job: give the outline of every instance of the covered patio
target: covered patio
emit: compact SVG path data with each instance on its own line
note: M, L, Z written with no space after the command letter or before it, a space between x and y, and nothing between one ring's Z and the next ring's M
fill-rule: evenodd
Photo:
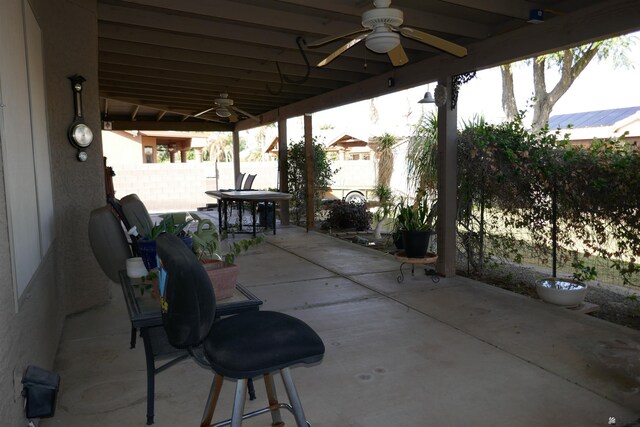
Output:
M239 172L239 132L277 122L280 141L287 142L287 119L304 116L307 159L312 159L312 115L317 111L436 81L443 88L439 110L438 272L444 277L436 286L420 275L396 284L397 264L391 257L357 248L296 228L286 229L241 259L242 281L265 301L265 308L287 311L309 322L320 333L329 350L322 366L294 371L308 415L315 426L442 425L603 425L615 417L619 424L638 419L638 333L456 277L456 88L476 70L640 29L640 0L497 0L482 2L463 0L395 0L392 6L405 12L405 26L462 45L469 53L462 59L403 35L402 47L410 62L396 68L387 54L371 52L361 43L322 69L314 66L347 40L313 50L299 44L357 30L371 4L362 1L256 0L0 0L0 271L4 272L0 281L0 419L8 426L26 425L21 379L29 364L59 371L63 380L57 415L41 425L140 425L144 423L144 362L141 349L128 350L128 323L118 288L101 271L90 249L87 228L91 211L105 205L105 171L100 130L211 130L233 132L235 172ZM198 421L211 376L186 361L158 377L157 425L192 425ZM213 101L228 93L241 110L232 120L215 116ZM287 192L285 143L279 146L281 192ZM543 11L544 23L531 24L530 12Z
M640 423L640 398L638 391L640 337L636 331L461 277L443 278L436 285L418 269L401 284L397 283L399 263L389 255L290 225L279 229L276 236L268 234L266 242L236 259L241 268L240 282L265 302L262 309L283 311L306 321L318 332L326 344L326 355L320 366L292 370L308 417L313 426L500 426L597 426L611 424L632 426ZM67 427L94 425L142 426L146 419L146 388L144 354L141 344L129 350L129 322L119 285L112 285L112 301L67 319L55 365L64 380L56 416L40 425ZM155 426L198 425L213 375L189 359L156 376ZM231 414L233 383L224 383L217 421ZM265 397L261 379L256 381L257 400L247 404L247 410L263 407ZM270 424L268 415L245 422L250 427ZM293 420L285 411L285 421L293 426Z

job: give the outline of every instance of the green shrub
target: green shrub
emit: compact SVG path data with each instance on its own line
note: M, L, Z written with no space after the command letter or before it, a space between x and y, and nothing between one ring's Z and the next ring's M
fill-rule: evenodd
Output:
M336 229L354 229L357 231L362 231L369 230L371 225L372 214L368 211L366 203L345 202L341 200L333 202L329 211L328 217L324 225L324 228Z

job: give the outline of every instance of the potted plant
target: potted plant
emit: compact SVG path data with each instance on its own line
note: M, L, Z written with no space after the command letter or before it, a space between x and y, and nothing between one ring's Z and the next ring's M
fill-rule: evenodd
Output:
M426 254L430 237L435 226L436 214L436 202L430 202L426 197L412 204L403 199L396 205L395 214L396 212L395 226L396 230L402 232L402 239L405 255L410 258L423 258Z
M198 223L197 230L191 233L193 244L193 250L204 266L214 287L216 298L219 300L231 297L236 286L239 269L237 265L233 264L236 256L263 241L265 237L261 236L250 239L245 239L234 241L226 241L227 236L225 232L220 236L211 220L207 219L203 219L195 213L190 214ZM222 250L223 240L226 244L229 250L224 254Z
M156 240L159 235L166 232L173 234L181 238L188 247L192 248L192 240L186 228L192 220L186 218L186 213L175 213L162 215L162 220L152 227L148 235L142 236L137 242L138 254L142 258L146 268L150 271L157 267L156 248Z

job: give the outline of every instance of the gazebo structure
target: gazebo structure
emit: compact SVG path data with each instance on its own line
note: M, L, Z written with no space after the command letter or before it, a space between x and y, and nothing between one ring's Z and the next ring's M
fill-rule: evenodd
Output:
M438 272L445 276L455 275L456 107L458 90L477 70L640 29L640 0L540 0L496 0L488 2L461 0L395 1L391 6L404 11L400 47L388 47L390 54L373 52L365 46L374 47L360 32L359 42L322 68L314 66L356 35L309 47L325 37L351 34L361 29L362 13L374 7L363 2L287 0L252 1L154 0L0 0L0 171L0 270L4 273L0 293L2 339L0 381L0 419L14 426L24 421L19 382L27 362L51 367L66 317L107 302L110 286L91 253L86 229L90 211L105 204L101 130L216 130L233 132L236 170L239 170L239 132L263 124L278 123L279 141L287 141L286 119L304 115L308 160L312 153L312 113L433 81L438 81L439 177ZM453 42L468 52L460 58L417 39L415 30ZM280 144L281 191L286 191L286 144Z

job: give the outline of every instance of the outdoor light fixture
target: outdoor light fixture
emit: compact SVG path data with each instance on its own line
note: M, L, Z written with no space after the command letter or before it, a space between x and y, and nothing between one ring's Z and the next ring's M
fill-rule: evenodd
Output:
M215 109L215 112L217 116L225 118L231 116L231 112L226 108L224 107L220 107Z
M543 23L544 21L544 14L543 10L539 9L531 9L529 14L529 18L527 22L534 24Z
M429 90L428 90L422 99L417 102L420 103L435 103L435 100L433 96Z
M427 91L422 99L417 102L419 103L435 103L435 100L431 92L430 91L430 85L427 86Z
M382 31L377 31L377 29L370 33L367 37L365 43L366 47L373 51L377 53L387 53L398 46L400 43L400 38L398 34L394 32Z

